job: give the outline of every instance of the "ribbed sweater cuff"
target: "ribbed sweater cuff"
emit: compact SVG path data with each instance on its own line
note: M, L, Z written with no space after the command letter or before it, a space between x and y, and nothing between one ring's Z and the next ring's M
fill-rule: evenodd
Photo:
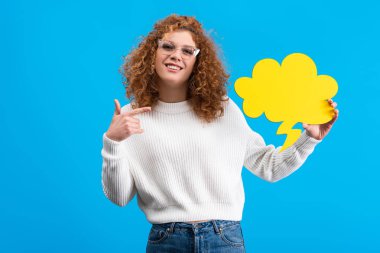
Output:
M303 131L301 135L294 144L294 145L296 148L300 148L308 150L310 149L314 149L315 146L323 140L318 140L314 138L307 135L306 131Z
M112 156L114 156L118 158L122 158L124 152L123 141L120 141L120 142L109 139L106 135L106 133L104 133L103 136L103 150Z

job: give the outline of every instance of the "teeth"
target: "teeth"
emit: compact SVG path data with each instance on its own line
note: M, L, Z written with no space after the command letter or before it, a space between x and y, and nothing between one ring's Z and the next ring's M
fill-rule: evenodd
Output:
M177 66L171 65L167 65L168 68L175 70L179 70L180 68Z

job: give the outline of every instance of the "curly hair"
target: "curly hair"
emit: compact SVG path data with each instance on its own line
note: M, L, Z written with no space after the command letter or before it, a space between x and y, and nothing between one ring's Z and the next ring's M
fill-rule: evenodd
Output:
M223 101L228 101L226 86L229 76L226 72L222 63L218 57L216 45L210 37L204 31L201 24L193 17L172 14L154 24L154 29L147 36L142 39L137 48L133 49L131 53L126 56L121 71L125 79L123 83L126 89L126 94L128 98L134 98L131 103L133 109L148 106L155 107L159 98L159 94L157 84L157 74L155 70L155 64L156 51L158 47L157 41L167 33L180 30L185 30L190 32L197 46L201 50L197 57L191 74L188 80L188 84L187 97L193 110L200 119L209 123L217 118L224 115Z

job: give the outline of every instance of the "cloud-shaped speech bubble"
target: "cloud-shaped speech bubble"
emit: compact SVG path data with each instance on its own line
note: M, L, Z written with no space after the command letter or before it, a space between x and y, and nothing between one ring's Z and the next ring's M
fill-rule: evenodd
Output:
M243 112L249 117L255 118L260 116L264 112L267 119L273 122L283 122L277 130L277 134L287 134L287 137L280 151L282 151L293 144L300 136L303 130L291 128L299 122L311 124L322 124L332 120L334 108L328 104L328 100L336 95L338 88L337 82L331 76L325 75L317 75L317 69L315 64L311 58L304 54L298 53L294 53L285 57L280 65L275 59L263 59L256 63L252 71L252 77L241 77L236 80L234 87L236 92L243 100Z

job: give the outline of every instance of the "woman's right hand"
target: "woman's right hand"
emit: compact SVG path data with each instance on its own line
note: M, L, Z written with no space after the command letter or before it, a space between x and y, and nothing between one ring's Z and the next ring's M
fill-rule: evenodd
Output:
M119 101L115 98L115 109L113 117L109 128L106 133L106 135L109 139L120 142L124 140L133 134L138 134L143 133L143 129L140 128L140 119L132 117L140 113L151 111L151 107L144 107L135 109L129 112L121 113L121 109Z

